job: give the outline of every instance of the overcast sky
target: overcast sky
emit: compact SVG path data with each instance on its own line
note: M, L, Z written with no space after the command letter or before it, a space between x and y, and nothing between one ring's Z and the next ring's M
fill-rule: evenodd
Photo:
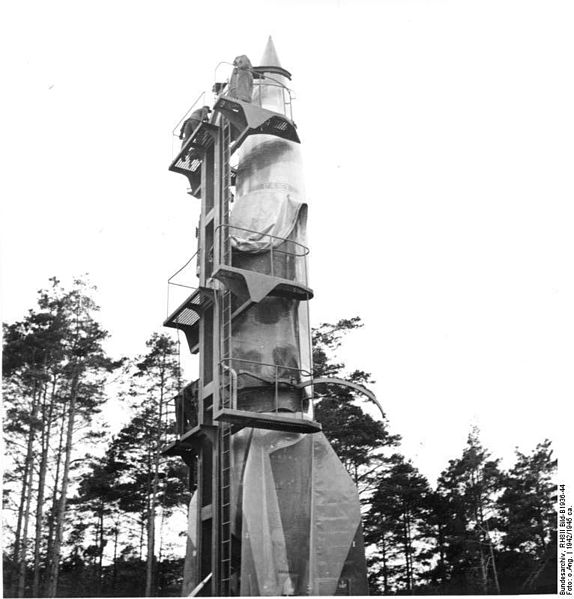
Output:
M303 145L309 208L310 270L314 292L310 313L314 324L359 314L366 326L350 335L340 356L351 367L370 371L393 432L403 435L403 451L433 479L461 451L472 423L480 427L484 444L509 465L515 445L527 452L546 437L556 442L563 472L572 471L570 407L573 393L574 325L573 236L574 83L574 11L571 1L423 1L66 2L4 2L1 18L2 79L2 316L7 323L22 317L52 274L66 281L87 271L98 288L102 324L111 332L110 351L117 355L140 353L152 331L160 330L166 310L166 280L194 251L198 201L186 195L186 178L167 171L172 155L171 129L199 94L212 86L216 64L246 53L256 65L271 34L284 67L292 72L296 100L293 113Z

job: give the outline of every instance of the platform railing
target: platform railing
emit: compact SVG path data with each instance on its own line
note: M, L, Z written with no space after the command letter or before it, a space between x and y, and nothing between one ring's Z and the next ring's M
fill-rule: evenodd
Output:
M186 395L185 391L186 387L183 387L177 394L164 402L162 420L163 445L178 440L189 430L196 426L198 422L197 406L190 402L186 406ZM186 417L190 421L186 423Z
M182 151L182 141L180 138L180 132L184 122L191 114L195 110L207 104L206 98L208 93L202 91L196 99L176 124L172 130L172 153L171 157L173 161L177 155Z
M304 369L279 364L256 361L238 358L228 358L220 362L221 371L232 379L231 387L232 391L231 402L232 409L238 409L237 398L241 379L249 378L261 385L252 384L247 386L273 386L274 392L274 412L279 412L279 392L281 387L290 387L298 390L302 381L312 379L312 373ZM256 371L265 369L272 374L261 374ZM245 369L240 368L245 365ZM300 413L305 413L302 409Z
M263 94L261 93L264 87L272 87L279 88L282 94L284 110L283 115L292 120L292 102L294 98L293 91L281 81L268 73L265 73L263 78L256 68L247 69L254 75L253 86L252 103L264 108L262 101ZM229 82L232 75L227 75L225 82L217 83L221 66L235 68L233 64L222 60L216 67L214 74L215 85L219 86L215 94L216 98L227 95Z
M177 439L179 436L177 428L176 402L176 398L174 397L165 401L163 412L163 425L162 423L163 434L162 445L165 445Z
M177 412L176 397L171 397L163 402L160 427L160 448L164 448L171 443L178 440L181 436L178 430L177 421Z
M292 90L270 75L266 74L264 78L254 80L254 85L253 102L263 108L266 108L263 104L263 88L278 88L282 95L283 113L288 119L293 120L292 111Z
M199 288L198 273L198 262L199 250L187 260L188 261L167 279L167 287L166 317L170 315L183 301ZM187 291L180 291L183 289Z
M293 240L223 223L216 228L216 236L220 241L220 263L229 266L233 266L233 255L260 257L267 255L269 263L269 272L262 273L307 285L307 257L309 253L309 248L300 243ZM264 238L269 240L269 247L257 252L238 249L238 236L233 235L232 231L256 235L259 239ZM292 276L283 276L286 272L277 272L279 264L284 267L288 260L293 260ZM231 256L227 255L224 242L228 235L231 237L231 245L232 249ZM255 270L241 266L245 270ZM222 235L219 230L226 230ZM248 238L244 243L249 243Z

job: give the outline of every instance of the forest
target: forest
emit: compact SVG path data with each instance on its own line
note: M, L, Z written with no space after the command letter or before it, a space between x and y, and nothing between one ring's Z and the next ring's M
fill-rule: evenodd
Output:
M3 324L3 580L5 597L57 597L180 596L182 580L187 508L190 497L187 471L179 458L162 458L159 451L174 432L172 401L185 385L180 365L178 340L172 335L152 331L141 356L110 357L105 348L109 335L99 322L95 288L80 279L68 288L52 277L22 321ZM361 496L371 595L519 594L556 593L556 462L550 440L543 439L526 453L517 450L508 469L482 445L478 429L471 429L458 457L451 459L433 484L400 451L400 439L386 418L373 417L351 389L316 386L316 417L357 486ZM359 316L322 324L313 330L314 376L336 376L365 386L372 382L370 373L349 369L335 357L347 334L363 325ZM117 406L111 423L109 406Z

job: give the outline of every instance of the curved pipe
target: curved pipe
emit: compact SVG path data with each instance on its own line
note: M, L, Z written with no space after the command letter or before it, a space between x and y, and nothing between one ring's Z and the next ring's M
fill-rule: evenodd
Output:
M300 383L297 387L303 387L320 384L334 384L351 388L356 391L364 395L374 403L379 409L383 418L385 417L384 411L381 404L376 398L375 394L361 385L336 377L321 377Z

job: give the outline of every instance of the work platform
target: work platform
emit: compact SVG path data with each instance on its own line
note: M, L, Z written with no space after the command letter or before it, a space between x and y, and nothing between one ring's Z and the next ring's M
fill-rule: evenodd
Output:
M274 296L287 297L301 301L310 300L313 296L313 292L309 287L292 280L264 274L227 265L220 265L212 276L221 281L237 296L245 301L249 300L252 303L257 303L268 296Z
M303 433L310 434L322 431L322 425L314 421L305 419L289 413L268 413L254 412L229 408L224 408L214 415L214 420L219 421L226 422L241 428L245 427L296 433Z
M239 148L247 136L255 134L262 134L273 135L296 143L300 143L295 124L284 115L238 99L221 96L214 105L214 111L220 112L229 120L236 132L231 147L231 155Z
M162 448L161 453L164 457L177 456L185 456L190 453L198 453L204 440L208 440L213 441L217 427L210 425L198 425L183 434L177 439L169 443Z
M258 134L273 135L293 142L300 143L295 124L284 115L238 99L221 96L214 105L213 110L222 114L231 123L233 131L229 148L229 156L233 155L249 135ZM186 176L190 184L190 195L201 198L202 166L208 150L213 147L219 128L215 123L207 122L201 122L184 143L180 151L170 165L169 170Z
M180 151L169 167L170 171L186 175L189 181L192 195L197 196L201 190L202 170L201 166L207 149L213 146L216 137L220 128L207 122L202 122L192 133L187 141L185 141Z
M222 242L218 262L212 275L230 289L234 295L242 300L257 303L268 296L286 297L300 301L310 300L313 296L313 290L307 286L307 258L309 251L307 247L290 239L227 224L222 224L215 229ZM252 243L264 241L265 248L255 253L240 250L243 243Z
M163 325L167 327L182 330L186 337L191 353L197 353L199 340L199 322L206 309L213 306L214 299L213 295L213 291L207 288L196 288L190 296L186 299L164 320Z
M288 413L278 413L256 412L227 408L223 408L214 415L214 425L197 425L181 434L174 440L163 446L161 453L164 457L180 456L187 460L194 455L198 455L205 441L213 442L220 422L232 425L232 433L244 428L252 428L304 434L311 434L323 431L320 423Z

